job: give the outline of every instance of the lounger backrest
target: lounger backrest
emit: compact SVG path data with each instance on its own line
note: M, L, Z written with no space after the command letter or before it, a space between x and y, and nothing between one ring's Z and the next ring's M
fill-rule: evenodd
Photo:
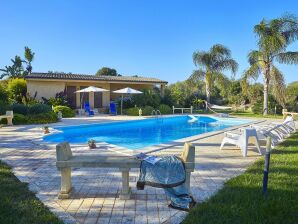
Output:
M69 160L72 156L72 152L70 146L68 142L63 142L57 145L56 146L56 151L57 161L65 161Z
M293 122L294 120L292 116L287 116L285 120L284 119L283 123Z
M195 161L195 145L194 147L191 143L187 142L184 145L184 149L181 155L180 156L181 159L186 163L194 163Z

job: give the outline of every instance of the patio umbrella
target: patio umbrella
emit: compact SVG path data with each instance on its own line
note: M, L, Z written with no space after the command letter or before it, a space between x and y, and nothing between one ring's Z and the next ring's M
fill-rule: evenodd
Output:
M143 93L143 92L127 87L122 89L120 89L112 92L122 94L121 101L121 114L122 116L123 104L123 98L124 94L139 94Z
M102 88L91 86L88 87L77 91L74 93L83 93L81 99L80 104L81 102L81 110L82 108L82 101L84 94L84 93L89 92L87 93L94 92L105 92L110 91Z

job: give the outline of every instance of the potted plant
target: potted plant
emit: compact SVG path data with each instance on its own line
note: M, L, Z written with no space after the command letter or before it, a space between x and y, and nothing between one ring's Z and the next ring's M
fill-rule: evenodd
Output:
M96 141L94 139L90 139L89 141L88 139L88 145L90 149L92 149L96 148L96 143L95 145Z
M45 134L46 134L50 133L49 128L49 126L45 126L43 127L44 133Z

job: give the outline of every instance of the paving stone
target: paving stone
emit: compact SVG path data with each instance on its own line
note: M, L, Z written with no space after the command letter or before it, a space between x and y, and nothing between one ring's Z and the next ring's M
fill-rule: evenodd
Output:
M139 169L132 169L130 173L130 185L132 189L132 199L123 201L118 198L121 184L121 173L116 169L86 168L74 168L72 174L72 181L74 189L70 199L60 201L57 197L60 186L60 174L55 166L56 158L55 145L45 145L35 140L43 136L41 130L35 126L13 126L0 128L0 159L12 166L14 173L19 180L29 184L29 189L35 192L38 198L66 223L72 224L77 223L95 224L118 223L180 223L185 217L187 213L168 208L168 199L162 189L146 186L144 190L138 191L135 186L139 173ZM249 151L248 157L242 158L240 150L235 147L219 150L219 146L223 135L219 134L194 141L196 148L196 166L191 178L191 193L198 202L202 202L217 192L227 180L244 172L248 166L258 158L256 152ZM72 145L73 153L96 154L106 156L113 156L115 152L105 149L118 147L105 143L98 143L100 149L90 150L84 145ZM156 153L156 155L180 155L183 146L176 146ZM71 124L70 120L65 119L66 124Z

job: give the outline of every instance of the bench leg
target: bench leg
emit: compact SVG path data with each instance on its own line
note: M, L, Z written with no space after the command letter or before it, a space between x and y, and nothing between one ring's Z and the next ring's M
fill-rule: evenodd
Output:
M119 170L122 172L122 188L120 194L120 199L123 200L130 199L131 192L131 188L129 186L129 170L131 169L127 168L123 168Z
M72 187L71 178L71 168L61 168L60 173L61 171L61 188L60 192L58 196L59 199L65 199L69 198Z
M190 170L186 169L186 175L185 179L186 177L185 182L186 187L190 194L190 178L192 170Z
M12 118L13 117L7 117L7 125L12 126L13 125Z

